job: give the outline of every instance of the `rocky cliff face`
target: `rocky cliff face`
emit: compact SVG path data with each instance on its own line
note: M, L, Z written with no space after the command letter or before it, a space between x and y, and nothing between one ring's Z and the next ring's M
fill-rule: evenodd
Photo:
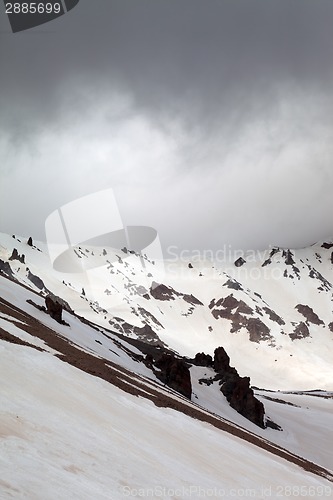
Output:
M230 359L223 347L218 347L214 353L214 360L210 356L203 353L198 353L192 362L199 366L212 366L216 374L214 378L209 380L202 381L208 385L217 380L221 386L220 390L226 398L232 408L261 428L265 427L264 417L265 413L264 406L260 401L255 398L254 393L250 386L250 377L240 377L235 367L230 366Z
M160 358L155 361L155 365L159 370L154 372L161 382L188 398L191 399L192 389L190 372L187 364L184 359L176 358L172 353L164 353Z

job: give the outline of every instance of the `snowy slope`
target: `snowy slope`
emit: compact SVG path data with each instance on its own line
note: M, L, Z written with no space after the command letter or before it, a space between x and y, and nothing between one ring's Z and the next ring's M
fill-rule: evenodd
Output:
M303 488L303 497L312 499L315 494L329 498L332 494L332 483L239 438L223 432L206 423L191 418L174 410L156 407L152 402L129 394L106 382L83 372L56 358L49 353L0 341L1 377L5 382L1 387L1 420L0 425L1 467L1 499L22 498L38 500L52 500L56 498L87 499L119 499L131 496L149 496L153 498L180 498L209 496L231 498L247 495L256 498L279 498L292 488Z
M209 496L231 498L246 496L257 498L289 496L293 488L302 488L302 497L332 497L332 479L330 474L332 455L329 443L331 439L332 393L291 394L256 391L266 406L267 416L282 427L281 431L259 428L240 415L228 405L216 382L209 386L201 385L198 380L212 375L209 368L191 366L192 402L162 385L143 361L142 352L125 338L104 328L91 324L64 310L64 318L68 325L61 325L35 306L43 305L43 298L28 288L4 277L0 277L0 370L3 382L0 393L0 437L2 473L0 481L1 498L51 499L56 498L125 498L129 496L149 496L153 498L180 498ZM27 253L40 251L29 248ZM281 403L291 401L295 406Z

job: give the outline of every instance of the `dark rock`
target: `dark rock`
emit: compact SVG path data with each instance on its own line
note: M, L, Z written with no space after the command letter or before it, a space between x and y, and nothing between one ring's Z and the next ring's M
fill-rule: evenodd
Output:
M247 322L246 327L249 332L250 336L250 341L254 342L258 342L264 340L268 340L272 338L270 334L270 330L269 329L260 319L256 318L249 318Z
M169 354L164 354L155 362L155 366L161 371L155 371L155 375L165 384L191 400L192 389L190 372L188 367L184 360L176 358L173 354Z
M229 279L222 285L232 289L239 290L243 290L243 289L239 282L235 280L231 279Z
M188 268L193 269L193 266L190 262L188 265Z
M33 241L31 236L30 236L27 242L27 245L31 247L33 246Z
M333 263L333 251L331 254L331 258L330 258L332 265Z
M187 302L193 305L203 305L202 302L192 295L182 293L175 290L171 287L169 287L163 284L159 284L155 282L153 282L150 289L150 293L155 299L160 300L175 300L176 296L182 298Z
M328 326L331 332L333 332L333 322L330 322Z
M321 286L327 291L330 291L332 288L332 284L321 275L317 270L313 268L309 265L307 265L307 266L309 270L309 275L312 279L316 279L320 281L321 282Z
M13 272L9 263L4 261L1 258L0 260L0 273L7 274L5 275L13 277Z
M54 319L61 324L68 326L71 326L62 319L62 313L64 310L73 315L73 311L67 302L62 298L57 296L50 292L49 292L45 299L46 308L46 312Z
M270 319L280 325L285 325L285 321L277 314L274 311L267 307L263 307L263 309L268 315Z
M154 359L152 354L148 353L145 357L144 362L147 367L151 369L153 365Z
M62 303L58 302L56 298L49 295L45 298L46 312L56 321L61 324L68 324L63 321L62 316L63 308Z
M246 263L246 260L241 257L239 257L234 263L234 264L236 267L240 267Z
M154 346L165 347L165 344L161 340L155 331L154 331L149 324L145 324L141 327L131 324L118 317L114 317L113 320L110 320L109 323L113 328L126 335L131 335L136 334L137 339Z
M273 421L271 419L267 418L266 421L266 427L275 430L279 431L283 431L282 427L277 424Z
M240 377L236 369L230 366L230 359L223 347L218 347L214 353L214 368L217 373L215 379L221 381L221 391L224 395L232 408L233 408L239 413L260 427L264 428L264 407L262 403L255 398L253 391L250 387L250 377Z
M322 248L329 249L333 247L333 243L323 243L321 246Z
M42 280L37 276L30 272L31 271L27 268L28 269L28 273L27 277L38 289L42 290L46 287L45 286Z
M264 267L272 263L272 262L271 258L267 258L269 259L266 259L263 263L261 267Z
M312 308L307 305L299 304L294 308L303 315L306 319L308 323L310 322L317 325L323 325L324 323L313 310Z
M252 317L248 318L247 315L253 315L254 310L243 301L236 299L232 294L224 298L217 300L213 299L209 304L209 308L212 309L212 314L216 319L220 318L229 319L232 323L230 332L233 333L237 332L243 327L248 329L250 341L255 342L270 340L272 340L272 336L270 334L270 330L265 323L264 323L258 318Z
M211 367L213 366L213 360L211 355L203 353L198 353L196 354L194 359L193 362L196 366Z
M182 298L187 302L193 305L203 305L203 303L201 301L191 294L182 294Z
M155 282L153 282L150 289L150 293L155 299L160 300L175 300L175 297L178 295L172 287L169 287L163 284L159 284Z
M22 263L25 263L25 257L23 253L22 256L19 255L17 250L18 249L14 248L11 255L8 260L13 261L13 260L17 260Z
M45 306L41 306L37 304L33 301L31 299L27 299L26 302L33 306L37 309L45 313L48 311L46 309Z
M295 340L305 338L310 336L310 333L308 327L304 322L300 322L295 328L293 333L289 334L289 337L293 340Z
M264 404L255 398L253 390L250 387L250 377L241 377L235 376L228 377L221 387L221 391L225 396L231 407L235 409L239 413L260 427L264 429Z
M4 262L4 261L0 259L0 273L10 277L13 278L13 273L10 265L8 262Z
M272 249L268 258L263 262L262 267L264 267L272 263L272 257L277 253L281 250L280 249L275 247L275 248Z
M228 372L230 368L230 359L223 347L219 347L215 349L214 354L214 362L213 366L215 371L218 372Z
M294 258L293 260L293 255L290 249L283 251L282 256L285 257L285 264L293 266L295 263Z
M214 382L214 378L210 377L212 378L202 378L198 380L198 383L201 385L205 384L203 385L209 386L213 384Z

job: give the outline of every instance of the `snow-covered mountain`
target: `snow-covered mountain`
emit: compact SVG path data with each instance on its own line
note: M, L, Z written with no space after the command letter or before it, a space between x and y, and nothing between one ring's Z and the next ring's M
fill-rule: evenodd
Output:
M269 251L243 257L219 267L211 262L195 261L154 262L125 248L118 250L99 247L79 246L64 253L61 259L52 264L45 244L26 245L28 240L1 235L0 240L0 264L4 272L32 289L45 295L50 291L65 300L76 313L99 325L111 329L131 338L140 339L153 345L165 345L184 356L192 357L203 351L212 356L216 347L223 346L241 375L249 375L254 386L270 389L300 390L333 388L332 348L333 330L333 243L321 243L306 249L293 251L275 248Z
M118 250L83 244L68 251L56 262L51 262L46 245L29 239L1 234L0 239L0 341L2 386L0 430L3 464L0 482L1 498L51 499L56 498L123 498L130 496L173 498L212 496L230 498L249 496L257 498L290 496L292 491L304 497L332 497L332 403L332 323L333 243L323 243L298 251L275 249L254 256L249 254L220 266L211 262L193 261L154 262L125 248ZM248 375L255 389L250 389Z

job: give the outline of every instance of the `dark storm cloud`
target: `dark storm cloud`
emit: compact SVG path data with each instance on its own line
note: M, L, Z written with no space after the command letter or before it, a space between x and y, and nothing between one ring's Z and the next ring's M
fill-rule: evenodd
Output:
M38 182L48 183L47 170L54 182L55 170L66 177L70 163L72 171L83 167L77 147L97 134L101 137L94 150L96 154L114 138L114 125L119 125L125 139L115 148L124 150L126 141L134 141L132 170L123 159L126 178L121 181L121 171L110 177L106 161L90 165L99 177L121 186L123 198L137 191L144 197L144 188L139 184L150 185L161 211L142 207L142 214L160 229L169 242L173 237L179 244L195 246L203 237L214 246L221 244L221 231L231 241L237 226L245 236L234 238L235 244L251 245L272 243L301 244L331 231L327 187L332 184L330 143L332 136L333 3L328 0L129 0L82 0L72 12L39 29L12 35L5 17L0 18L0 126L2 138L1 170L17 185L12 197L19 199L22 177L34 193ZM150 129L157 131L154 137L162 152L153 156L158 174L153 174L153 167L136 165L141 150L131 131L136 117L142 117L135 136L142 134L142 142L151 140ZM88 189L74 174L64 189L66 196L52 193L44 196L41 205L50 212L47 198L57 204ZM173 234L165 213L166 206L172 215L182 214ZM239 207L229 211L227 222L220 217L237 199ZM311 208L305 214L311 228L302 223L302 214L310 200ZM63 150L62 164L54 165L58 149ZM278 190L288 194L279 208ZM54 141L60 141L51 158L48 154ZM187 239L183 234L182 224L189 228ZM183 213L184 199L187 200L188 213ZM163 179L168 189L158 184L158 178ZM309 196L315 192L322 204ZM86 165L83 171L90 180L89 169ZM272 241L275 231L281 241ZM70 137L71 147L65 142Z
M1 67L2 101L16 100L21 112L32 112L30 119L34 122L40 114L43 120L49 121L60 112L63 95L71 92L71 85L78 85L87 77L92 86L103 82L106 92L115 86L133 94L138 105L158 113L179 112L189 119L201 117L206 125L218 115L236 109L244 114L254 112L274 98L281 84L289 83L295 86L329 91L331 85L333 52L333 5L331 1L263 0L151 0L87 1L81 0L80 5L68 15L44 27L45 32L39 33L38 29L13 36L1 36Z

